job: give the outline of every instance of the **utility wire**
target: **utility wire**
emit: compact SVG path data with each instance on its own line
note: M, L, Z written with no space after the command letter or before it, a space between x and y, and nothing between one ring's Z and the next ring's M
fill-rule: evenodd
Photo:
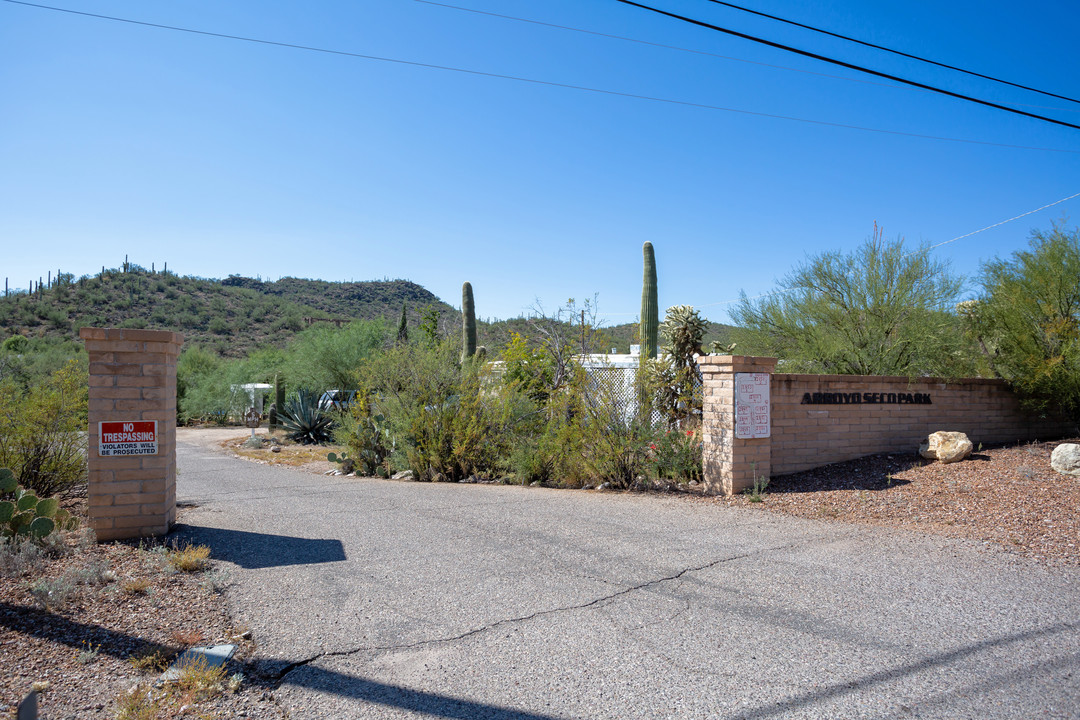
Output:
M956 98L1074 129L1080 130L1080 125L1070 123L943 89L867 68L747 34L636 2L632 0L615 0L618 2L695 25L821 61L862 72Z
M576 27L487 11L431 0L412 0L415 2L441 8L450 9L495 18L584 34L669 50L775 69L855 83L895 89L913 89L901 85L854 77L821 72L757 61L681 46L667 44ZM1080 108L1075 109L1025 103L1014 103L1020 106L1075 113L1080 113ZM929 92L917 88L913 88L922 92Z
M926 250L932 250L940 247L975 235L1009 223L1076 198L1080 197L1080 193L1074 194L1012 217L939 243L929 246ZM783 294L798 289L806 289L800 286L785 289L772 291L748 298L748 300L755 300L770 296ZM710 307L722 305L729 305L741 301L741 298L700 305L693 307ZM619 313L606 313L610 314L621 314Z
M618 91L442 65L308 46L161 24L62 8L18 0L1 0L8 3L128 24L272 46L404 65L528 83L543 86L577 90L612 96L760 117L898 136L1005 148L1079 154L1080 150L1020 145L882 129L841 123L739 109L735 108Z
M794 26L900 56L1006 85L1074 103L1080 104L1080 100L1016 83L932 60L840 34L773 15L741 6L722 0L706 0L706 1Z
M556 29L569 31L660 48L765 67L840 80L891 88L898 88L895 84L844 76L761 62L695 49L602 32L515 16L486 11L430 0L412 0L418 3L491 17Z

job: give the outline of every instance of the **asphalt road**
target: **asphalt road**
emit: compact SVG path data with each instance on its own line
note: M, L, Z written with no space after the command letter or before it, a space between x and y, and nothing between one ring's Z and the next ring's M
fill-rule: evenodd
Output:
M180 441L178 498L196 506L181 512L179 536L208 544L231 578L226 594L239 621L252 629L266 667L281 677L276 694L297 718L481 718L525 720L615 718L1080 718L1080 570L1050 569L970 543L856 526L820 523L663 497L517 487L411 483L321 476L241 461Z

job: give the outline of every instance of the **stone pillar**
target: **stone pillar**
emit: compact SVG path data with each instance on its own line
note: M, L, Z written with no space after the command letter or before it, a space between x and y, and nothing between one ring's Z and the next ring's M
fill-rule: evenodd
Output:
M703 471L706 493L731 495L752 486L755 476L768 478L770 474L771 437L747 438L736 437L736 373L763 373L771 376L777 362L776 358L733 356L703 356L697 360L703 376L704 393L703 404Z
M183 336L173 332L115 328L83 328L80 332L89 356L88 519L99 540L122 539L166 534L176 519L175 477L176 368ZM156 421L155 446L145 442L120 443L102 448L101 439L104 434L118 429L118 423L131 423L136 430L145 429L150 421ZM119 437L108 433L106 443Z

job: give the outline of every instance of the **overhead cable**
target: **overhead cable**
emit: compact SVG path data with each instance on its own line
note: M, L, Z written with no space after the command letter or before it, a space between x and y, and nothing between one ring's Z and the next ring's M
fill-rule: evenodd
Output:
M741 6L722 0L705 0L708 2L738 10L822 34L925 63L973 76L1074 103L1080 104L1080 100L1005 80L936 61L847 36L766 13Z
M668 44L577 27L506 14L491 12L433 0L412 0L421 4L522 23L583 34L658 48L786 71L849 82L896 89L911 89L927 92L918 88L856 77L828 73L746 59L703 50ZM1056 110L1063 112L1080 113L1080 108L1073 109L1027 103L1013 103L1020 106Z
M891 80L970 102L1062 126L1080 130L1080 125L1070 123L969 96L893 75L807 51L695 19L629 0L614 0L618 2L695 25L723 33L839 66Z
M265 45L391 63L408 66L462 73L475 76L509 80L544 86L583 91L606 95L688 107L805 123L809 124L905 137L997 147L1075 154L1080 154L1080 150L1011 144L883 129L769 113L626 92L456 67L282 42L155 23L62 8L18 0L2 0L3 2L70 14L140 26Z
M1001 226L1076 198L1080 197L1080 192L1071 195L1034 209L953 238L927 247L928 251L981 233ZM755 300L774 295L784 294L803 287L798 286L780 290L772 291L747 298L749 300ZM709 307L732 304L741 301L741 298L699 305L694 307Z

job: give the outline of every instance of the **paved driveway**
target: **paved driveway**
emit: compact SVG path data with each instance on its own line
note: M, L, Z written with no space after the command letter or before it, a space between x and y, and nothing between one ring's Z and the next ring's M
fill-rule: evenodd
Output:
M226 594L239 620L253 630L262 656L275 661L282 684L277 694L298 718L486 718L532 720L585 718L1080 718L1080 571L1048 569L971 544L917 535L787 518L756 510L729 509L673 498L497 486L407 483L320 476L240 461L180 440L178 497L197 506L181 513L181 535L209 544L234 580Z

